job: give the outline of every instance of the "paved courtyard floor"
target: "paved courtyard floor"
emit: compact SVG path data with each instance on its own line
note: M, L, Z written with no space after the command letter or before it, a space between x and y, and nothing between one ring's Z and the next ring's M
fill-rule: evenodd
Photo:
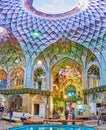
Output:
M17 126L21 126L24 124L21 122L17 123L11 122L13 123L8 122L10 121L0 120L0 130L8 130L8 128L17 127ZM97 121L95 120L91 120L89 121L84 121L84 125L87 126L95 127L96 129L97 130L106 130L106 124L103 124L97 125Z

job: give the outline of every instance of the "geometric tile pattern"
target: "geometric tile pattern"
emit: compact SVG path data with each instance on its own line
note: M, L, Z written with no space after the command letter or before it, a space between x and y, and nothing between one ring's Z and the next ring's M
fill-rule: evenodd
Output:
M27 10L26 9L23 5L23 4L22 0L1 0L0 3L0 26L2 26L6 28L17 40L21 47L25 56L30 55L28 56L36 58L40 52L50 45L59 40L60 38L65 37L65 38L82 45L89 49L95 54L100 53L104 55L105 57L106 47L106 0L89 0L89 4L86 9L80 12L75 14L71 14L66 17L57 18L53 18L49 19L48 17L40 16L33 14ZM38 37L33 37L32 34L33 31L37 31L36 32L40 31L40 36Z

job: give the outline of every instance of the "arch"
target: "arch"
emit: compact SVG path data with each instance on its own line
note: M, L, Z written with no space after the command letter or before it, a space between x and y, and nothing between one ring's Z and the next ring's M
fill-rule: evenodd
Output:
M53 89L54 88L54 86L57 91L59 89L57 85L56 84L52 84Z
M89 67L89 68L87 72L88 88L96 87L100 85L100 71L99 67L93 64Z
M10 77L10 86L8 87L13 88L23 88L24 86L24 71L22 67L17 67L11 72Z
M90 67L87 72L89 72L89 74L99 75L100 73L99 67L93 64ZM90 70L91 70L91 71ZM90 71L90 72L89 71Z
M38 102L36 103L40 102L38 103L44 103L45 101L43 97L44 96L42 96L39 94L35 95L32 99L32 102Z
M74 86L75 85L72 81L72 79L68 79L64 81L61 85L61 89L64 90L64 86L66 86L70 84L72 84Z
M7 74L7 70L5 65L1 65L0 68L0 70L4 70Z
M97 66L101 71L101 67L99 63L97 62L92 62L86 66L86 70L88 73L89 68L94 65Z
M75 61L73 61L74 60L68 57L64 57L61 59L57 62L55 62L57 63L52 66L51 70L52 72L52 70L56 65L65 60L65 65L68 60L68 63L66 64L70 64L70 61L74 62L73 63L73 64L77 64L78 65L80 69L79 68L79 72L81 68L82 70L81 64L80 64Z
M67 72L67 71L70 71L70 73L74 74L76 72L76 74L78 75L78 74L82 74L82 69L81 66L70 59L67 59L67 58L62 59L61 61L58 62L52 69L51 72L53 74L53 76L56 76L56 77L58 78L60 77L60 78L62 78L62 84L60 86L62 86L62 84L64 84L66 80L66 78L64 77L64 73L63 73L66 70L66 72L65 73L67 73L69 76L67 76L67 80L69 80L69 79L72 80L70 79L71 74L68 74L69 72ZM58 75L59 77L57 77ZM60 77L61 75L62 77ZM61 71L60 71L61 70ZM59 76L60 75L60 76ZM62 75L63 75L63 76ZM71 78L72 78L72 77Z
M46 72L46 69L44 65L43 66L43 62L41 65L35 64L33 68L34 68L33 71L36 69L41 68ZM41 60L41 62L42 62L42 61Z
M52 81L52 86L51 84L52 88L54 83L56 87L57 84L58 88L59 89L54 90L56 89L51 88L53 91L55 99L56 98L64 98L65 94L64 89L65 91L65 89L68 85L75 86L76 90L76 98L79 95L81 98L82 96L82 69L80 65L74 61L72 61L72 60L68 58L65 58L63 59L54 66L51 71L51 74L53 78ZM80 96L79 94L80 93Z

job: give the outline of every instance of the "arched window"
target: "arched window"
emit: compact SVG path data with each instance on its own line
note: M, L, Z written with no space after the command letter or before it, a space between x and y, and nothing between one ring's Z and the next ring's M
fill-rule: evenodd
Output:
M87 75L88 79L87 77L88 81L88 88L96 87L99 86L100 74L99 68L97 66L93 65L88 69Z

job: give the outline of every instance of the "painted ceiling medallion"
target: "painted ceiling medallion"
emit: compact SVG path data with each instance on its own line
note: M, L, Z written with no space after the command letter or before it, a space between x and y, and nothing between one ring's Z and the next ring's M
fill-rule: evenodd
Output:
M36 15L38 15L44 17L54 18L59 17L66 17L68 15L72 15L77 13L81 11L87 7L88 5L88 0L73 0L75 1L71 0L72 1L68 0L44 0L46 1L40 0L24 0L24 5L27 10Z

